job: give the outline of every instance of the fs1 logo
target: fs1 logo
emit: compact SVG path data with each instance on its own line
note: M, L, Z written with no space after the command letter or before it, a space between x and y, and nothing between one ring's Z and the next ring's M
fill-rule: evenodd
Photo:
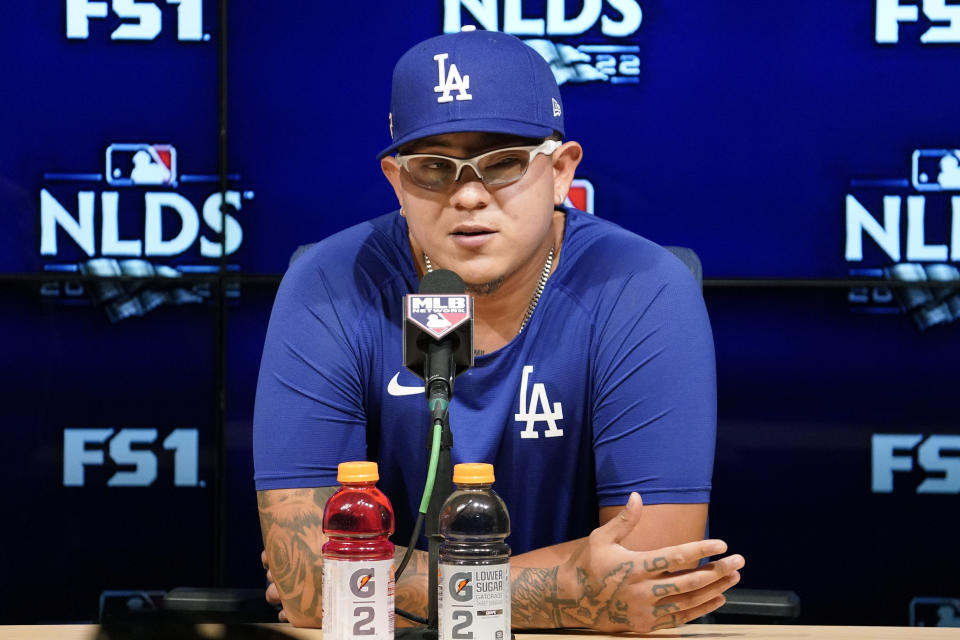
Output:
M64 430L63 451L63 485L67 487L85 487L85 472L88 467L104 467L107 454L113 465L119 467L134 467L130 470L117 469L106 482L107 487L145 487L153 485L158 476L158 453L155 446L158 436L157 428L130 428L117 430L110 428L69 428ZM199 437L197 429L180 428L174 430L162 440L162 450L173 452L173 485L179 487L202 487L206 484L198 479L199 455Z
M960 291L944 284L960 280L960 271L953 263L960 262L960 149L919 149L912 153L910 178L852 179L845 201L845 257L852 277L859 278L913 282L917 285L890 287L880 281L876 287L859 287L850 291L850 302L860 311L867 313L908 313L921 329L960 320Z
M111 33L110 40L129 41L154 41L162 30L162 14L160 6L156 2L136 0L112 0L111 2L90 0L66 0L66 35L68 39L90 39L90 21L94 19L106 19L111 12L122 21ZM210 35L203 33L202 19L203 9L203 0L166 0L166 5L175 5L177 9L177 40L182 41L210 41Z
M899 40L901 23L919 23L921 9L924 16L930 23L947 23L945 24L932 24L923 32L919 39L922 44L953 44L960 43L960 4L948 4L948 0L915 0L909 3L903 3L899 0L876 0L875 41L881 44L896 44Z
M927 476L916 488L917 494L960 494L960 435L936 435L924 436L920 434L873 434L872 439L872 493L892 493L894 489L895 472L908 473L919 467Z
M91 183L88 187L61 195L62 190L50 184L40 192L40 255L51 257L62 257L61 234L73 242L68 253L83 252L80 258L109 257L169 257L184 254L199 242L200 257L214 259L237 252L242 242L242 228L235 216L221 212L222 194L218 191L210 194L199 204L171 188L180 186L180 182L192 184L217 183L217 175L177 175L177 150L170 144L120 143L107 146L104 174L74 173L48 173L43 176L48 183ZM234 212L242 209L242 201L253 199L253 192L226 192L226 203ZM213 234L223 234L224 242L201 235L201 219ZM94 188L104 181L113 189Z
M643 20L643 11L637 0L583 0L577 14L568 14L565 0L547 0L545 10L542 3L537 3L537 9L526 8L521 0L503 0L501 16L499 0L444 0L443 33L455 33L462 30L465 16L485 30L500 31L520 37L531 37L525 42L538 52L550 65L558 84L569 82L579 83L600 81L615 84L639 84L640 61L638 44L627 39L636 34ZM607 42L582 44L557 41L583 36L598 26Z

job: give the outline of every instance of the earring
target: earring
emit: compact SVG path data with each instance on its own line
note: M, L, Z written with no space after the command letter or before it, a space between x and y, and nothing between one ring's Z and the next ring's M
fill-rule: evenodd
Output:
M405 213L403 209L403 207L401 207L399 212L401 216L401 217L405 217Z

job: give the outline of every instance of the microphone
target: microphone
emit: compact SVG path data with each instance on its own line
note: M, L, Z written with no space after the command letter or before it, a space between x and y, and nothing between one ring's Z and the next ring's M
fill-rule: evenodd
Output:
M466 294L463 280L451 270L435 270L426 274L420 283L418 293L404 296L403 365L425 381L425 392L434 418L442 418L453 392L454 378L473 366L474 351L473 340L473 311L472 296Z

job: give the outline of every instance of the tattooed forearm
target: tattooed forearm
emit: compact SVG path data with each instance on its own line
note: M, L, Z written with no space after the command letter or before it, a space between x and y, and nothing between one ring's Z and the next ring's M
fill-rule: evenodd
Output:
M628 615L629 606L627 601L617 596L620 588L634 569L634 562L624 562L592 584L584 571L578 569L577 574L579 592L575 594L574 602L570 604L565 602L561 607L564 616L565 626L584 626L595 628L611 623L633 628Z
M548 569L522 568L512 581L512 598L513 626L519 628L599 627L613 624L631 628L628 599L619 596L618 591L634 568L633 562L625 562L595 582L590 580L586 571L578 567L576 571L576 583L568 593L558 585L558 567Z
M261 526L270 571L289 619L298 626L320 626L322 618L321 604L322 584L322 546L327 539L322 530L323 506L339 487L326 487L313 489L294 489L257 492ZM415 551L396 586L395 597L396 607L423 616L427 615L428 556L424 551ZM397 546L395 552L395 567L399 565L406 548Z
M337 487L261 491L257 493L261 527L269 568L289 618L298 625L319 626L321 618L321 569L322 563L321 548L326 539L322 531L322 513L325 504Z
M428 616L428 555L425 551L415 550L396 585L395 594L395 604L396 608L424 617ZM407 547L396 546L394 557L394 566L398 568ZM398 616L396 620L398 626L403 626L403 618Z
M523 568L511 579L512 598L511 602L512 614L512 626L516 628L557 628L562 626L557 580L558 567L550 568Z

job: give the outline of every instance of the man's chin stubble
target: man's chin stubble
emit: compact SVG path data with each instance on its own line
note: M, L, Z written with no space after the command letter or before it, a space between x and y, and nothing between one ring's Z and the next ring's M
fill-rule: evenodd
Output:
M482 284L466 283L465 286L467 292L476 296L487 296L496 292L502 285L504 281L503 276L494 280Z

